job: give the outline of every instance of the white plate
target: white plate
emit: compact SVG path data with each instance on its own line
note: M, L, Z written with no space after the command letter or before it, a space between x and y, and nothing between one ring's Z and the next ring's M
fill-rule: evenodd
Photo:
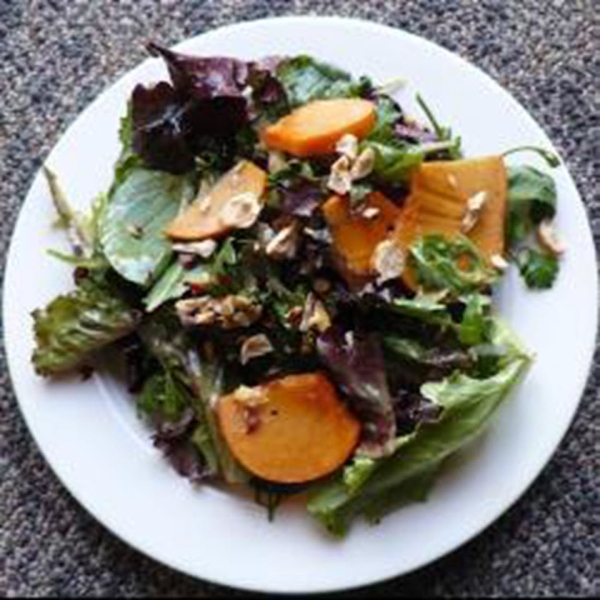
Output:
M102 524L135 548L172 567L201 578L237 587L274 592L314 592L354 587L409 572L449 552L483 530L516 501L545 466L570 424L586 381L596 334L597 283L593 242L581 200L565 167L554 171L559 194L558 224L569 244L557 284L551 292L528 293L513 274L500 291L501 310L538 358L517 393L506 403L490 432L444 474L428 502L399 511L374 528L358 522L344 542L328 538L297 506L282 510L275 524L269 524L262 509L247 501L210 488L195 490L171 470L153 448L124 390L100 374L88 381L46 382L35 376L29 362L32 347L30 311L71 287L70 270L46 255L45 248L65 245L61 235L51 230L53 215L47 190L39 173L26 199L12 241L5 279L4 315L6 343L11 374L23 414L43 454L68 489ZM554 150L550 140L519 104L481 71L440 47L407 33L366 22L333 18L300 17L260 21L219 29L182 43L179 49L206 55L223 54L245 58L306 52L381 82L402 75L411 85L398 96L404 106L417 113L412 97L419 89L441 119L462 135L467 155L496 153L521 144L535 144ZM162 78L166 71L158 59L151 59L138 66L103 94L73 123L49 156L48 163L59 175L69 198L83 209L99 191L107 188L118 151L117 124L134 84ZM536 161L527 154L517 160Z

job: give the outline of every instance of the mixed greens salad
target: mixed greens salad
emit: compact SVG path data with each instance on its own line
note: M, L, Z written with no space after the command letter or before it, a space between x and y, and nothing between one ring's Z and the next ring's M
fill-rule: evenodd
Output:
M307 56L270 57L257 61L183 55L151 43L148 50L166 61L171 80L134 88L120 127L121 152L109 190L95 199L87 216L71 209L53 172L44 169L59 219L72 244L72 253L50 252L74 267L74 289L33 314L36 345L32 360L37 373L47 377L78 369L87 374L105 349L119 357L140 413L153 430L153 441L175 469L194 482L224 482L253 488L270 515L284 496L306 493L308 511L335 534L342 535L357 515L375 522L404 503L425 499L444 461L480 433L530 364L531 356L494 310L492 289L513 262L529 289L552 287L563 247L551 224L556 211L556 186L550 175L530 165L506 166L504 155L462 158L460 138L438 123L422 98L418 97L427 125L407 115L396 101L392 84L380 86ZM553 155L536 148L518 148L538 152L552 168L559 163Z

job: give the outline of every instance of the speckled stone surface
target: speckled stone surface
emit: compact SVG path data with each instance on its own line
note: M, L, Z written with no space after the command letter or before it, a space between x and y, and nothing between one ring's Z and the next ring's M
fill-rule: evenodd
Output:
M317 13L360 17L403 28L433 40L473 61L510 90L545 128L563 154L586 203L596 239L600 242L600 57L598 4L593 1L477 0L313 0L137 1L0 0L0 257L5 255L14 221L34 173L65 127L101 90L144 57L143 42L150 36L170 44L220 25L272 15ZM596 361L577 419L553 460L522 500L485 533L448 557L412 575L370 588L372 595L475 596L600 596L599 518L600 514L600 400L599 396L600 368ZM40 456L21 419L8 378L2 350L0 357L0 595L69 596L200 596L232 594L228 590L182 576L133 551L93 520L65 491Z

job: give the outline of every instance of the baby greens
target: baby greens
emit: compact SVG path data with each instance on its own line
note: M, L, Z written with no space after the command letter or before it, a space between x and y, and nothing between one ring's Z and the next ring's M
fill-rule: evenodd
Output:
M94 201L88 216L72 209L53 172L45 170L59 226L67 232L72 250L50 252L74 268L75 288L34 313L34 369L47 377L92 365L103 348L122 358L130 390L138 394L137 409L152 430L154 443L178 473L196 483L209 481L253 487L272 513L282 498L308 489L308 511L337 536L345 534L356 516L375 522L405 503L425 500L447 458L483 432L532 359L496 313L491 292L507 267L503 255L515 262L528 288L549 288L557 278L558 260L550 226L557 209L557 188L551 175L527 165L504 167L499 157L449 164L461 159L460 139L438 121L420 95L416 100L429 121L427 126L407 117L389 89L306 55L253 60L185 55L151 43L147 49L166 63L170 79L134 88L120 125L121 151L110 187ZM266 476L252 467L231 437L243 435L245 448L279 417L281 390L305 378L314 386L302 395L302 411L327 399L331 412L321 410L315 423L338 415L325 449L338 443L335 433L348 446L329 470L298 478ZM298 134L285 117L309 104L313 141L281 148L267 142L265 131ZM340 132L314 108L334 99L360 107L360 117ZM465 211L473 211L471 227L489 227L478 220L487 200L495 202L494 244L484 246L464 223ZM259 459L278 467L288 459L303 460L308 453L286 439ZM433 197L429 222L423 226L414 175L442 168L419 192ZM466 193L458 180L494 162L494 176L478 177ZM303 412L292 434L315 425ZM227 400L237 408L234 422L221 409ZM494 195L481 188L492 179L498 193ZM312 450L318 435L308 432ZM538 149L552 165L555 157ZM172 233L176 218L185 222Z

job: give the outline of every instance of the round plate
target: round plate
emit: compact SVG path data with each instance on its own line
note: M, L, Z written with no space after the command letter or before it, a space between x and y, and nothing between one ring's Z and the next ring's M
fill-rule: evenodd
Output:
M429 501L397 512L374 528L358 522L344 541L329 538L296 503L281 510L275 523L268 523L263 510L247 500L209 487L195 489L175 474L153 448L147 431L137 419L131 398L112 378L99 374L85 382L77 380L44 381L36 376L30 364L32 345L30 312L72 286L70 270L45 254L48 247L65 247L63 236L50 228L54 217L47 189L39 173L26 199L12 241L5 279L4 320L9 366L22 411L37 444L60 479L82 505L117 536L149 556L193 576L236 587L273 592L311 592L337 590L367 584L409 572L453 550L484 529L516 501L545 466L569 426L585 384L593 351L596 330L597 284L594 248L584 209L570 175L563 166L555 171L559 198L558 225L569 245L556 286L549 292L528 293L513 272L499 291L500 310L538 357L524 382L504 407L490 431L449 466L437 484ZM365 22L332 18L301 17L258 21L223 28L184 42L178 49L205 55L231 55L248 59L270 54L308 53L379 82L402 76L410 83L397 97L409 113L419 114L412 97L420 90L442 123L450 124L463 138L466 156L497 153L518 145L532 144L556 151L542 130L512 97L478 69L440 47L405 32ZM119 148L116 130L134 84L163 78L167 71L158 59L148 59L105 92L70 126L47 160L58 174L68 197L82 209L109 184ZM536 162L535 156L520 156L513 161Z

